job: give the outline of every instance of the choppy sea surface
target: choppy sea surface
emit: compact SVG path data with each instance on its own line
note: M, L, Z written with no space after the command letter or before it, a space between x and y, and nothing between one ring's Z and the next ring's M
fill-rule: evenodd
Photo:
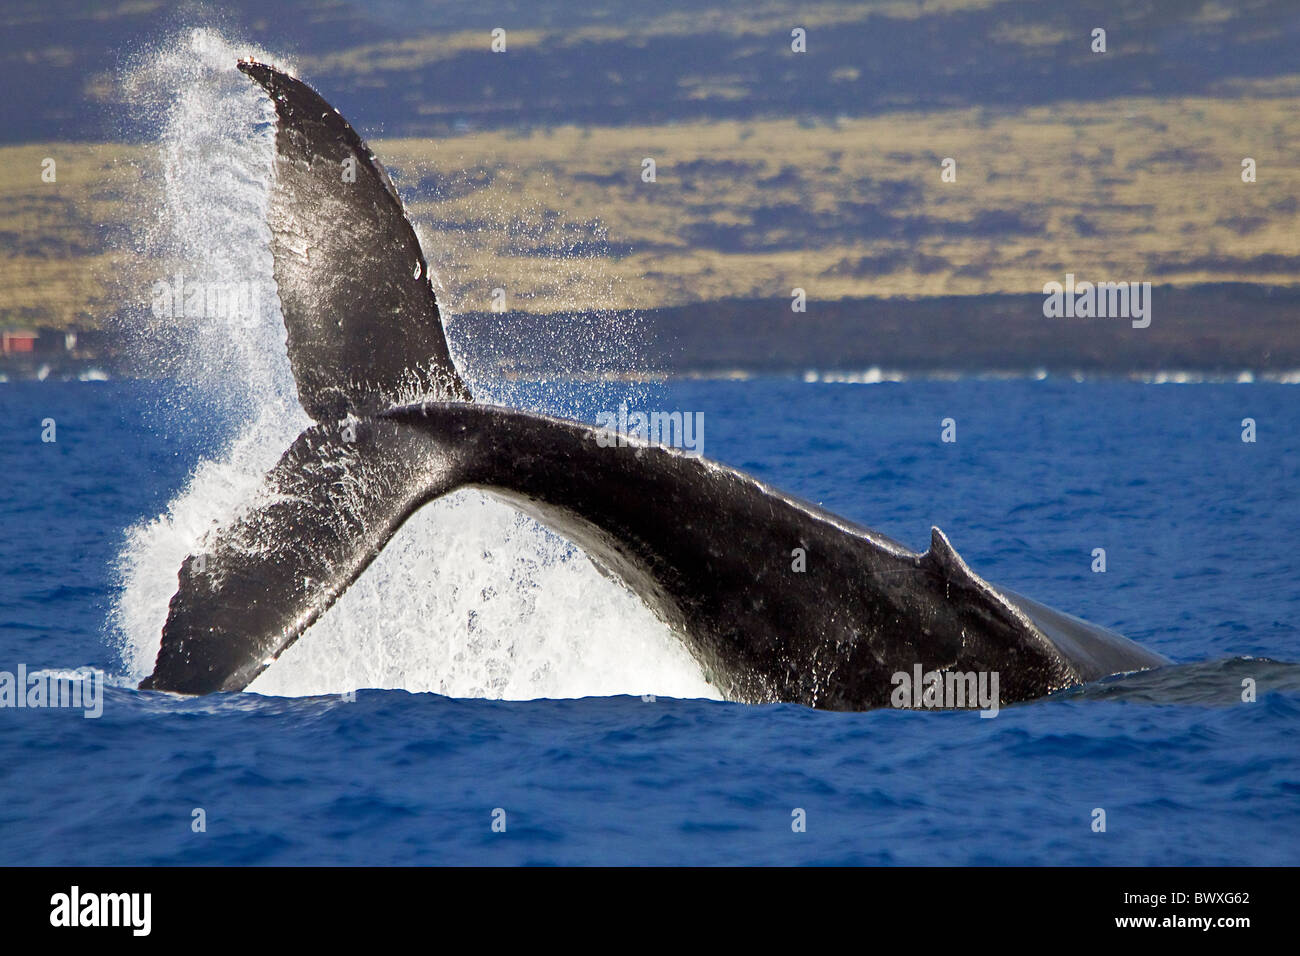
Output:
M824 713L787 705L752 707L720 701L671 633L564 542L481 495L463 493L420 512L340 603L244 693L188 699L132 689L151 664L179 562L208 525L236 502L302 423L291 418L232 429L220 408L179 404L173 387L135 382L0 384L0 672L103 668L110 682L97 720L70 709L0 708L0 864L584 864L1296 864L1300 845L1300 668L1300 554L1300 388L1282 385L1155 385L1061 381L923 381L859 385L775 379L683 382L644 391L648 408L704 413L704 453L922 550L937 524L979 574L1119 632L1170 657L1176 665L1009 708L986 720L971 712ZM548 395L587 421L612 399L585 385L549 386ZM955 420L956 442L941 442L942 419ZM1242 442L1244 418L1256 421L1256 442ZM1106 572L1093 572L1095 548L1105 548ZM56 442L41 441L46 419L54 419Z

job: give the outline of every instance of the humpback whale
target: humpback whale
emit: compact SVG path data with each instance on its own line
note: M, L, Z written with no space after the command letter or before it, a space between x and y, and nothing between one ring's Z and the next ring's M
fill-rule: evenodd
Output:
M179 571L154 669L139 687L188 694L242 690L312 625L371 563L405 520L428 502L465 487L505 500L579 546L598 567L630 589L678 635L705 673L729 700L748 703L793 702L816 708L858 710L890 706L899 673L997 674L1000 705L1029 700L1110 675L1162 666L1169 661L1124 637L989 583L971 569L937 527L924 554L716 462L655 444L608 441L608 432L582 423L476 402L451 358L425 257L384 166L343 117L303 81L264 63L241 59L238 68L263 87L276 108L275 155L267 218L288 353L302 405L313 420L266 476L262 492L244 511L210 533ZM807 566L794 570L793 549L803 549Z

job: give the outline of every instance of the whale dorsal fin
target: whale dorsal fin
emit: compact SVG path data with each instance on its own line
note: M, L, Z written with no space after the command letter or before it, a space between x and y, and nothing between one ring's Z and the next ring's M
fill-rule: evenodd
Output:
M287 333L288 353L303 407L315 421L335 421L349 414L370 414L419 397L468 401L472 397L452 362L425 257L390 178L368 146L341 115L305 83L273 67L251 60L240 60L238 67L268 91L277 112L275 170L268 211L275 276Z
M925 557L935 566L943 570L946 577L955 577L961 579L968 579L976 577L953 547L944 532L936 526L933 525L930 548Z
M997 609L1031 641L1048 644L1065 657L1078 681L1092 680L1117 672L1161 665L1166 662L1159 655L1146 651L1115 632L1041 604L1002 586L992 584L973 571L938 527L933 527L930 547L920 560L940 573L945 580L981 594L989 607Z

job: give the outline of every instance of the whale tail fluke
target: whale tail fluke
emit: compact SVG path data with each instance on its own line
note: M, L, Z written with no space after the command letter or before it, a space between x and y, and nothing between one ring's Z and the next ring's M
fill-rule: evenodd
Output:
M390 423L374 416L418 399L469 403L473 398L452 360L424 254L387 171L350 124L306 83L272 66L247 58L237 66L266 90L276 111L274 172L267 216L288 353L302 406L318 424L301 434L266 478L258 498L242 516L212 532L180 568L155 668L140 687L195 693L243 688L366 567L413 507L412 489L439 490L438 474L455 475L448 453L431 462L427 448L411 449Z
M237 67L267 90L276 110L275 160L268 214L276 282L287 333L287 349L303 407L316 422L336 421L348 415L367 415L418 399L471 401L471 396L452 359L425 257L396 190L384 167L348 122L306 83L270 65L242 59Z
M153 671L139 687L191 694L241 690L320 616L374 559L395 531L424 502L461 484L465 459L453 442L415 441L422 436L383 416L312 426L301 434L266 477L262 491L236 519L212 531L181 566Z

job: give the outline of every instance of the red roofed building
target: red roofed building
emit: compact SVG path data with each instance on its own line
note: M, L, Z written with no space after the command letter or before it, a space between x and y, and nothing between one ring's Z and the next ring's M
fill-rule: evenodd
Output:
M6 355L21 353L30 353L34 351L37 338L37 333L27 330L13 330L0 333L0 341L2 341L2 352Z

